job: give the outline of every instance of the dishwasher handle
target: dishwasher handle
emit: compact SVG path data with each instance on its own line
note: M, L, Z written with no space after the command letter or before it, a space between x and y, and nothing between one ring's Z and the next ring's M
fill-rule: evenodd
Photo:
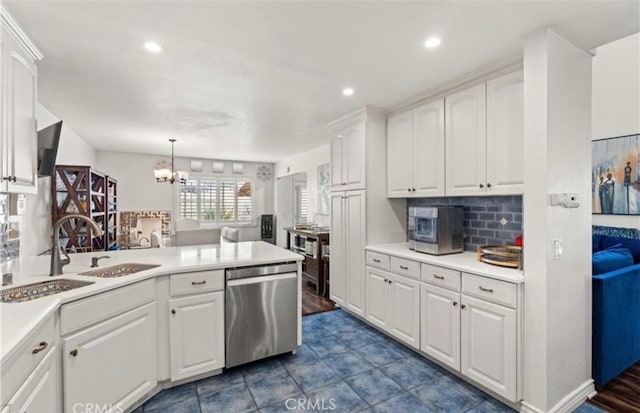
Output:
M259 277L284 273L297 272L298 264L294 262L292 263L285 263L273 265L269 265L237 268L231 269L227 269L225 272L227 280L241 279L244 278Z
M297 278L297 272L290 272L288 273L284 273L264 276L256 277L244 278L229 280L227 282L227 289L231 288L245 285L266 283L271 282L275 282L289 279L293 279Z

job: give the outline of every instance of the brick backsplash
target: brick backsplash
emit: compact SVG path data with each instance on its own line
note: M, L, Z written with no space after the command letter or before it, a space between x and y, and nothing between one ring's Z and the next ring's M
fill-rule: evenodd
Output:
M455 205L462 206L464 210L464 229L465 235L464 246L466 250L475 252L478 246L485 245L514 245L516 237L523 234L522 229L522 196L491 196L487 197L453 197L419 198L407 199L407 207L416 206L449 205ZM508 222L504 225L500 222L503 218Z

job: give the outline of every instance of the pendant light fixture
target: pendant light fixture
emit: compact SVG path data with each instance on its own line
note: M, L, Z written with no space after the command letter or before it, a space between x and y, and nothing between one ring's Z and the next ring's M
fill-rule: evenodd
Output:
M166 160L162 160L157 163L154 170L154 174L157 182L168 182L172 184L177 181L182 184L184 184L188 178L188 173L183 171L176 171L174 163L174 146L176 139L172 138L168 140L171 142L171 159L170 163Z

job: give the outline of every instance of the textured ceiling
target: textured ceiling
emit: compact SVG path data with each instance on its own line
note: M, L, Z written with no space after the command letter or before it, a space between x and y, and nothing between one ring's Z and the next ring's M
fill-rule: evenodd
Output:
M389 108L498 61L514 61L522 57L523 37L534 30L549 26L587 50L640 30L638 2L587 1L411 2L296 2L76 1L3 1L45 55L39 66L39 101L98 149L140 153L165 154L169 151L168 137L177 137L176 155L254 161L276 161L328 142L326 123L365 105ZM428 52L422 44L430 34L440 35L443 41L439 48ZM163 46L163 52L154 56L144 50L143 43L152 39ZM355 96L345 97L340 93L346 85L355 88Z

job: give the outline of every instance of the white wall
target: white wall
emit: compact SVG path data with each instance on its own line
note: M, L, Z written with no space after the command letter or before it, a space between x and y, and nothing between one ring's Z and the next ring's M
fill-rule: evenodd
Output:
M118 180L118 211L165 210L172 211L172 222L177 216L177 192L178 185L166 183L156 183L153 172L155 164L163 157L155 155L149 155L100 151L96 155L96 168ZM259 219L261 214L274 214L274 177L267 181L259 181L256 176L257 169L262 163L242 162L244 166L244 174L234 176L231 172L231 162L225 161L225 171L222 175L245 177L251 179L254 185L252 191L254 198L254 221L251 226L242 227L240 231L240 241L260 239L259 226ZM175 158L176 169L189 171L191 158ZM211 174L211 160L204 160L204 173Z
M592 139L601 139L640 133L640 32L597 48L596 55L593 59L592 116ZM640 228L640 216L633 216L593 215L593 224L620 227Z
M27 195L27 211L25 215L18 217L21 233L20 239L22 256L36 255L50 249L51 223L51 197L50 178L38 178L38 195ZM94 165L96 156L95 149L74 132L67 124L63 123L58 151L56 160L56 164ZM39 130L61 120L39 103L36 107L36 114Z
M314 149L297 155L293 157L280 161L275 164L275 177L278 178L299 173L306 173L309 198L309 218L312 219L318 212L318 166L330 163L330 151L329 144L325 144ZM318 217L318 224L322 226L329 226L328 215L325 217ZM278 190L276 183L276 191Z
M566 398L573 393L583 397L575 403L581 403L593 389L591 377L591 270L590 266L591 212L590 194L591 56L571 44L549 29L530 36L526 41L524 52L524 103L525 135L524 150L528 155L524 161L525 195L523 199L525 244L534 247L524 249L525 277L524 398L526 411L566 411L577 406L567 402ZM571 209L547 205L549 193L577 193L582 201L580 207ZM562 242L562 256L554 260L553 240Z

